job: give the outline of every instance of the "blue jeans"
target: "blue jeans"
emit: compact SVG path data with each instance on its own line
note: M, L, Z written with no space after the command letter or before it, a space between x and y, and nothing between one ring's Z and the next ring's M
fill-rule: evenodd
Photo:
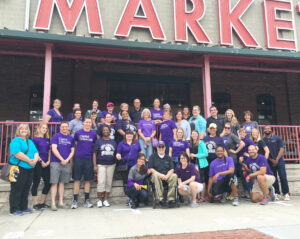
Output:
M276 179L274 185L275 190L276 194L280 194L279 184L278 181L277 172L278 174L280 179L281 185L281 190L283 194L284 195L288 193L289 193L289 189L286 172L285 165L285 163L283 159L280 159L276 167L273 167L272 163L270 161L269 163L271 167L271 171L272 170L274 175Z
M179 161L178 157L176 157L172 156L172 160L174 163L175 168L179 165Z
M141 203L139 202L147 203L148 199L148 194L147 190L143 189L143 188L140 190L136 190L136 189L133 185L132 187L126 188L125 193L130 199L136 203Z
M139 138L139 142L141 147L142 152L144 153L147 159L149 159L153 152L152 143L152 142L151 140L149 144L147 147L145 141L141 138Z

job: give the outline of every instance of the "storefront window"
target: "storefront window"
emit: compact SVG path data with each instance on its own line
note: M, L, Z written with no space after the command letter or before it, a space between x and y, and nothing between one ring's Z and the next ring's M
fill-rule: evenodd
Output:
M215 92L217 93L213 93L212 100L213 100L212 104L217 107L218 111L220 116L224 116L226 111L226 110L231 108L231 95L225 92Z
M257 105L258 119L258 123L261 124L276 124L276 118L275 105L275 101L273 96L269 94L260 94L262 95L257 95Z

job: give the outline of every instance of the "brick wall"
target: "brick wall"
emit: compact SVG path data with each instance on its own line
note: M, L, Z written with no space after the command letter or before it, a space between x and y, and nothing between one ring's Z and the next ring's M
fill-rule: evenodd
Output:
M197 104L203 108L203 97L201 77L202 74L201 69L191 68L172 68L156 66L149 67L149 66L108 63L86 62L86 61L53 59L53 80L52 84L56 91L56 97L61 99L63 103L61 110L65 117L71 110L73 102L80 102L84 112L91 107L91 102L94 97L100 100L100 108L104 110L108 97L109 87L108 80L105 74L101 75L101 72L106 73L111 72L139 74L187 77L189 83L190 93L189 97L191 106ZM278 124L300 124L300 109L298 106L300 99L300 74L266 73L238 71L216 70L211 70L212 92L228 92L231 96L232 102L232 106L239 120L243 122L242 115L243 110L251 110L256 117L257 108L256 101L256 96L259 94L269 93L275 97L277 117ZM24 121L28 120L30 92L30 87L34 85L39 85L43 84L44 67L43 58L33 57L27 57L3 56L0 56L0 120L5 120L10 119Z

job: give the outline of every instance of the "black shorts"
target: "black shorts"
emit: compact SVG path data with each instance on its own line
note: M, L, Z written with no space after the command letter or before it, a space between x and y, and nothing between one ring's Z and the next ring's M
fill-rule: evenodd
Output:
M76 157L74 157L73 172L73 179L77 181L77 180L81 180L82 176L84 176L84 180L87 181L92 181L94 177L93 166L93 164L92 159L87 159Z
M231 192L231 186L234 181L234 174L227 174L222 180L218 181L212 185L212 192L211 192L213 196L221 195L222 194L226 192L229 193Z

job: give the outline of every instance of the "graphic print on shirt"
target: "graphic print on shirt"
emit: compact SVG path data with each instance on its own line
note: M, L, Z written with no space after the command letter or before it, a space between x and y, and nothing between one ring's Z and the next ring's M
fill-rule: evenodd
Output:
M114 155L115 147L114 149L113 145L109 144L104 144L102 145L101 146L101 156L112 156Z
M71 143L68 138L58 138L58 144L63 145L71 145Z
M205 143L207 144L206 145L208 152L209 153L215 153L216 148L217 146L215 142L213 141L209 141Z

